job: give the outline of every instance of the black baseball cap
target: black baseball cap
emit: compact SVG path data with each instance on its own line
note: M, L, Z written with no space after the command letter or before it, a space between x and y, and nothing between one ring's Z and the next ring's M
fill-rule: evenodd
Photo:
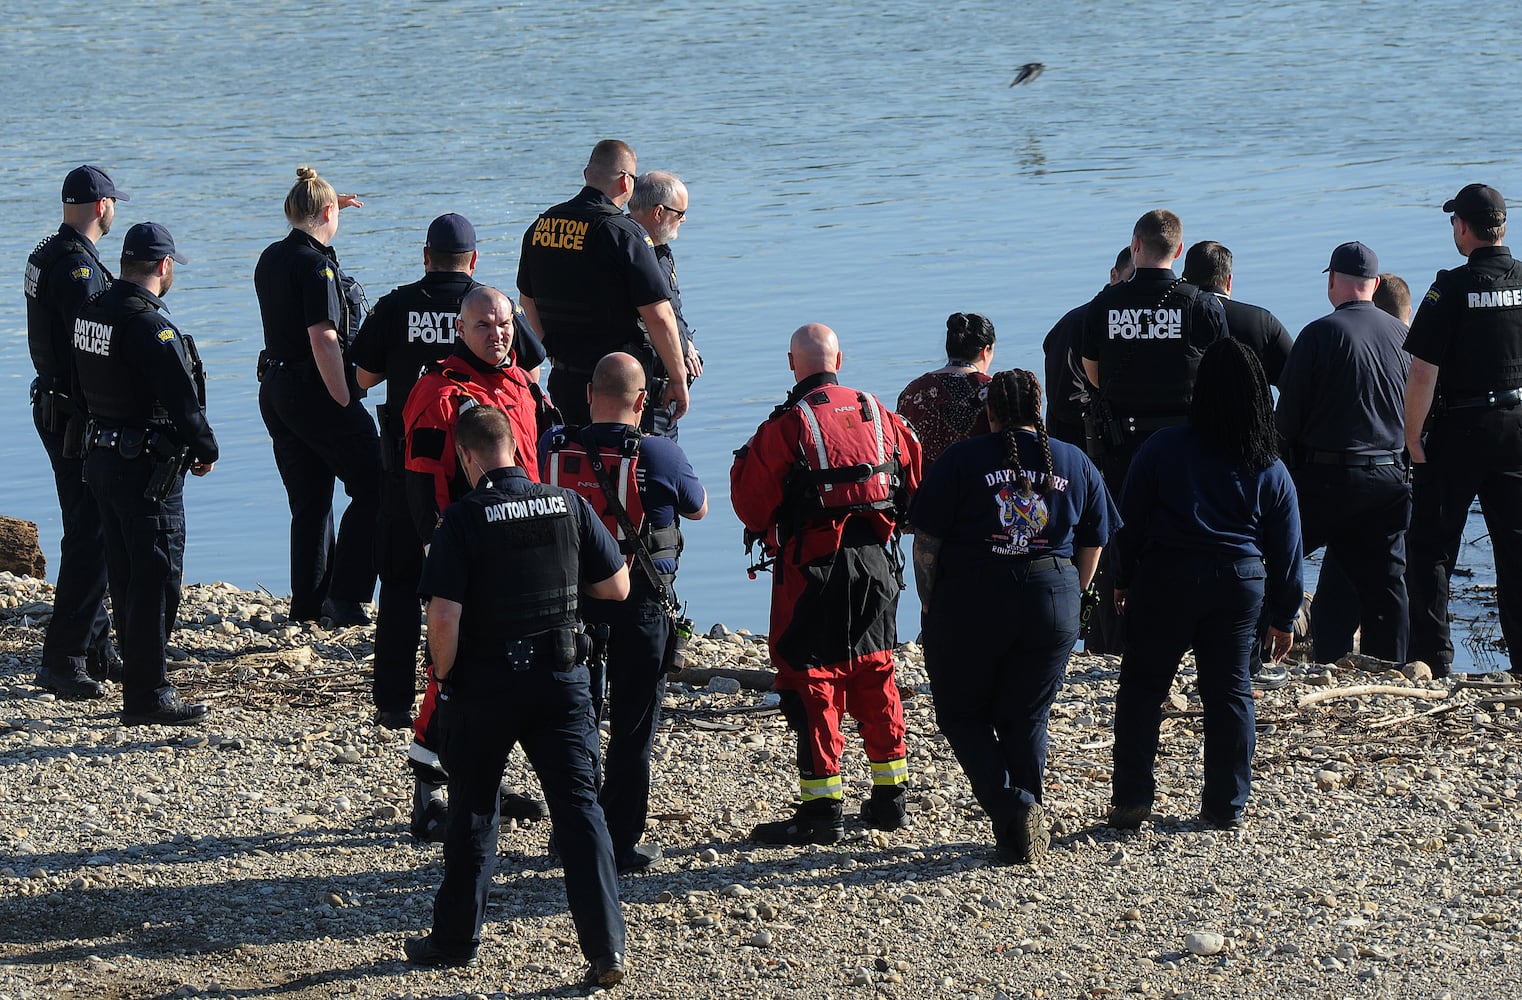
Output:
M445 253L466 253L476 250L476 233L472 224L464 217L455 213L447 213L436 218L429 226L425 247Z
M1360 242L1355 241L1342 244L1335 248L1331 255L1329 266L1322 273L1333 272L1361 278L1377 278L1380 273L1378 258L1374 251Z
M111 178L100 168L90 165L82 165L69 172L64 181L62 188L62 201L66 204L84 204L98 201L105 198L111 198L121 201L130 201L129 196L116 188Z
M1473 183L1462 188L1455 196L1444 203L1442 211L1454 214L1470 223L1485 226L1499 225L1506 219L1506 204L1500 192L1488 185Z
M122 259L154 261L170 258L181 264L188 263L188 259L177 251L172 236L163 225L153 222L143 222L132 226L123 238L122 249Z

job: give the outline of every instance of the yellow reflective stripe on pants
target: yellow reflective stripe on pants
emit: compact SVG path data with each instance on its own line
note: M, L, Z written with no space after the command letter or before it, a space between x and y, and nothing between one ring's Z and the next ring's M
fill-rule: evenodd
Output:
M820 799L841 799L843 795L843 784L840 775L835 775L816 779L800 779L800 795L804 802Z
M873 784L877 786L890 786L902 784L907 780L907 761L905 757L893 761L883 762L870 762Z

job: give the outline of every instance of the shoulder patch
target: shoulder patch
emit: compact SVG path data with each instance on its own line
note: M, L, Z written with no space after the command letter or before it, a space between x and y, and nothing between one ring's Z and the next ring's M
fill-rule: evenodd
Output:
M157 340L161 343L166 344L172 341L176 338L176 331L172 328L162 328L156 334Z
M71 271L70 276L74 281L84 281L89 279L93 273L91 268L87 266L80 266Z
M644 242L653 250L655 245L651 236L647 234L644 235Z
M325 280L333 280L335 276L331 267L325 265L317 271L317 276Z
M1425 301L1437 303L1441 297L1441 292L1437 285L1433 285L1426 293L1424 297Z

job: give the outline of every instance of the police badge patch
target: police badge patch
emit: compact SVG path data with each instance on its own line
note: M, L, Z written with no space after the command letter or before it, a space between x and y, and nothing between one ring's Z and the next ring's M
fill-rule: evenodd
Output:
M80 266L71 271L70 276L74 281L84 281L89 279L92 274L92 269L87 266Z
M176 336L175 330L171 328L163 328L157 332L156 337L159 342L166 344L174 340Z

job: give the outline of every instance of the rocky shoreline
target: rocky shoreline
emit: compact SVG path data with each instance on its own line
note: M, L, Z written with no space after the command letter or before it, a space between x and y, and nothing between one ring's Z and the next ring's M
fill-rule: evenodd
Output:
M890 835L855 824L842 846L809 849L759 848L744 838L753 823L786 814L794 792L793 744L771 696L720 676L703 685L673 684L658 737L650 835L667 856L652 872L620 880L629 927L630 977L617 991L632 997L1476 997L1501 996L1522 981L1522 853L1517 688L1452 685L1342 667L1294 665L1291 686L1260 701L1256 784L1244 830L1224 834L1197 824L1200 716L1191 668L1182 671L1164 727L1157 814L1136 834L1105 829L1116 660L1075 655L1054 711L1046 803L1054 823L1053 852L1036 868L994 866L988 826L935 722L918 648L906 643L898 654L910 731L913 827ZM174 681L215 713L204 728L119 728L119 690L101 701L62 702L32 686L52 587L0 573L0 990L0 1000L52 997L472 997L581 995L579 956L542 823L506 824L479 970L414 971L402 964L401 940L426 928L441 866L437 847L408 839L407 735L374 727L369 707L370 629L331 630L284 621L284 600L219 584L189 587L171 650ZM764 670L766 650L754 637L718 629L693 641L689 662L700 670ZM847 736L848 814L871 787L858 740ZM509 778L530 790L537 785L515 754Z

